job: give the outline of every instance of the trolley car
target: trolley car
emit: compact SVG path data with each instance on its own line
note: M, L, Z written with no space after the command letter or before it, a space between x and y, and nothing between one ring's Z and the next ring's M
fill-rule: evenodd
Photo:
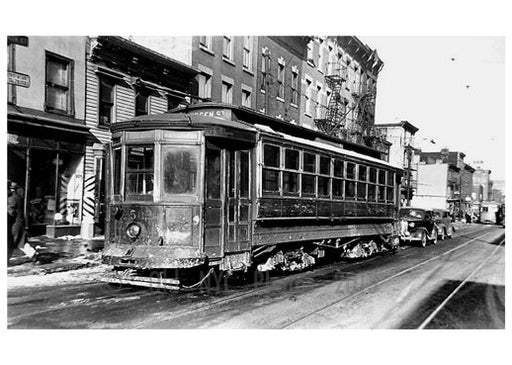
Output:
M243 107L210 103L155 115L142 116L112 125L112 143L109 148L106 238L103 261L113 266L116 272L105 281L129 284L176 288L181 284L179 275L154 277L154 272L181 272L214 267L227 272L252 268L262 271L275 269L286 270L303 269L329 253L349 257L365 257L377 252L396 249L399 241L396 223L398 194L402 170L378 158L377 151L272 118Z

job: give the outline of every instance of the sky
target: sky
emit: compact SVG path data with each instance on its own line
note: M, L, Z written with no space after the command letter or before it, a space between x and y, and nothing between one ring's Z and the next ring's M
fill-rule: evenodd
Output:
M385 65L378 77L376 106L376 123L390 123L406 120L420 129L415 136L423 151L438 151L446 146L452 151L460 151L466 153L465 162L476 167L475 161L482 161L481 167L492 170L492 180L505 180L505 37L415 37L399 36L397 37L358 37L366 44L377 51ZM429 143L432 138L436 144Z

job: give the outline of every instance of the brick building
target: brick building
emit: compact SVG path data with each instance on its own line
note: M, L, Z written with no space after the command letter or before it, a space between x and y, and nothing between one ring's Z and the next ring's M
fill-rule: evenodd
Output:
M295 124L300 124L301 92L302 63L306 55L306 44L309 38L296 36L294 37L274 37L258 36L256 78L256 102L255 109L270 116Z

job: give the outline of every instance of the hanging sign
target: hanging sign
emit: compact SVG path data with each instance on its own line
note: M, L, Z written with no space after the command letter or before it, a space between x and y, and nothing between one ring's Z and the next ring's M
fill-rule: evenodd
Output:
M8 84L29 88L30 86L30 76L28 75L12 71L8 71L7 80L8 78Z

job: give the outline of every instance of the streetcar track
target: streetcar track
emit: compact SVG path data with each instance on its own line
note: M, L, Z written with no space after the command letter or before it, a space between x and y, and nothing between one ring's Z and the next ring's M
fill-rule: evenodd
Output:
M163 318L159 318L152 321L152 322L172 320L192 314L209 310L214 307L222 305L227 303L239 301L269 290L269 285L263 285L263 287L249 290L243 293L230 295L226 297L215 300L207 304L199 303L195 305L191 308L190 306ZM363 292L415 268L423 265L437 258L445 255L465 246L470 243L487 234L489 230L487 226L484 233L468 241L463 244L440 255L434 257L379 282L353 294L323 307L319 309L316 313L345 300L347 300ZM63 309L57 305L53 306L44 310L27 313L22 314L8 318L8 322L11 323L21 319L33 316L38 316ZM288 276L275 278L274 284L284 284L290 280L300 279L303 275L308 275L309 272L301 272ZM338 266L341 262L333 262L319 268L314 272L321 274ZM350 267L366 264L379 258L379 255L362 261L350 263ZM141 299L149 297L155 294L162 294L162 292L149 291L138 294ZM310 313L285 325L282 328L288 327L314 314ZM94 304L94 302L85 303L77 302L68 305L64 308L73 308L89 304ZM133 291L129 290L122 293L120 298L118 294L118 300L126 296L133 296ZM476 232L481 231L480 226L463 233L470 235ZM414 255L417 252L414 249L413 252L409 252L399 257L404 258ZM409 245L403 247L398 253L415 247ZM139 328L147 326L147 322L137 325L132 328ZM98 283L92 282L87 284L100 287L103 283ZM454 235L453 239L459 237L463 237L463 235ZM278 279L285 279L283 281Z
M278 328L282 329L287 328L306 319L323 311L335 305L351 299L365 292L413 270L426 264L437 259L456 251L481 238L488 234L493 229L486 228L484 233L449 250L443 253L432 257L390 276L364 288L357 291L356 292L325 305L315 310L301 316L285 324Z
M418 329L424 329L435 317L445 306L449 301L469 280L473 276L490 260L502 245L505 241L505 237L503 239L486 259L477 266L475 270L470 273L444 300L419 326Z
M220 305L240 300L268 290L269 286L265 286L259 289L253 289L241 294L235 294L227 297L212 301L212 302L205 305L203 304L198 304L192 308L188 307L163 318L154 319L151 323L173 320L182 317L188 316L192 314L209 310ZM321 274L322 272L331 270L340 264L339 261L319 268L316 272L317 274ZM380 257L375 256L366 260L351 263L351 267L369 263L371 260L375 260ZM478 239L488 233L491 230L486 227L484 233L465 243L464 246L468 243ZM477 227L468 232L464 232L468 235L472 234L476 232L482 231L481 227ZM144 323L135 326L134 328L140 328L147 327L148 323L143 320ZM402 255L399 257L404 258L414 255L416 253L414 249L413 252ZM284 278L297 279L298 275L307 273L296 273L294 277L289 276ZM415 246L405 246L400 252L413 248ZM454 239L462 236L463 235L458 235L451 238ZM452 251L453 250L443 253L441 256ZM277 280L275 283L280 284Z

